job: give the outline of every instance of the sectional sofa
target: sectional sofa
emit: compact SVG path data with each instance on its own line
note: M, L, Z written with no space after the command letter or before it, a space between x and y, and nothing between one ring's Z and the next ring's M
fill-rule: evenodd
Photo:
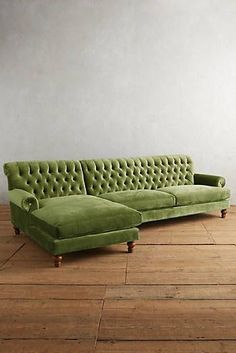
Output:
M56 267L60 266L63 254L80 250L105 246L111 244L127 242L128 252L132 252L138 237L138 226L143 223L199 213L220 210L223 219L226 215L226 210L229 206L230 192L225 186L225 181L224 177L202 174L194 174L192 159L184 155L161 156L134 158L104 159L69 161L33 161L9 162L4 165L4 171L8 179L9 197L11 212L11 219L17 235L21 230L27 234L42 247L54 255L54 262Z

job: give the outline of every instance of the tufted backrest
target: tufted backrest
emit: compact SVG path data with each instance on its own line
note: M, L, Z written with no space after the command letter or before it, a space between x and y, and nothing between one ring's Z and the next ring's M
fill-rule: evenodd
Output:
M59 161L32 161L14 162L6 163L4 166L4 171L8 178L8 186L9 190L16 188L25 190L35 195L39 199L51 197L64 196L78 194L84 194L86 193L81 165L79 161L65 161L61 160Z
M104 193L118 191L133 190L142 189L155 190L159 188L167 186L186 185L193 184L193 166L190 157L183 155L172 155L170 156L159 156L138 158L120 159L108 159L86 160L81 161L87 193L96 196Z

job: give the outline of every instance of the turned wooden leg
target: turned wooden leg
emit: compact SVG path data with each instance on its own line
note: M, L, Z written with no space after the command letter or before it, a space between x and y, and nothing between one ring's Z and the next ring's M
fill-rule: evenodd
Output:
M20 229L15 226L13 226L15 234L15 235L19 235L20 233Z
M227 213L227 209L223 209L222 211L221 209L221 218L226 218Z
M131 242L127 242L128 249L128 253L132 253L135 246L135 242L133 241L129 241Z
M60 267L61 266L63 257L59 255L55 255L54 258L54 263L55 267Z

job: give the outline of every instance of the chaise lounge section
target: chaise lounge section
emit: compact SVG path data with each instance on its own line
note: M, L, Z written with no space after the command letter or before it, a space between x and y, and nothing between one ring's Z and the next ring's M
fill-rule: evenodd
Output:
M75 251L105 246L111 244L127 242L128 252L132 252L138 237L138 227L141 223L206 212L220 210L223 219L226 215L226 210L229 206L230 192L225 186L225 181L224 177L202 174L194 174L192 161L190 157L183 155L174 155L121 159L104 159L73 161L38 161L12 162L4 164L4 171L8 178L11 219L17 235L22 230L47 251L54 255L55 267L60 266L63 254Z
M60 267L62 260L62 255L69 252L94 248L118 243L127 242L128 252L132 252L138 237L138 229L135 227L141 223L141 216L139 212L123 205L114 203L95 197L86 194L81 165L79 161L33 161L29 162L15 162L4 164L4 172L8 177L11 218L16 234L20 234L20 229L29 236L47 251L54 255L54 262L56 267Z

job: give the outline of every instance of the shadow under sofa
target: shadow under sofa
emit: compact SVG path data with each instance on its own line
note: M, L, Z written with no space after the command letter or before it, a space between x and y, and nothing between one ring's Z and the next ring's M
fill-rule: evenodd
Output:
M224 187L225 181L224 177L202 174L194 174L192 161L190 157L182 155L161 156L121 159L104 159L73 161L33 161L9 162L4 165L4 171L8 178L9 196L11 212L11 219L17 235L22 230L41 246L54 255L55 267L60 266L63 254L75 251L105 246L111 244L127 242L128 252L132 252L138 237L138 227L141 223L206 212L220 210L223 219L226 215L226 210L229 206L230 190Z

